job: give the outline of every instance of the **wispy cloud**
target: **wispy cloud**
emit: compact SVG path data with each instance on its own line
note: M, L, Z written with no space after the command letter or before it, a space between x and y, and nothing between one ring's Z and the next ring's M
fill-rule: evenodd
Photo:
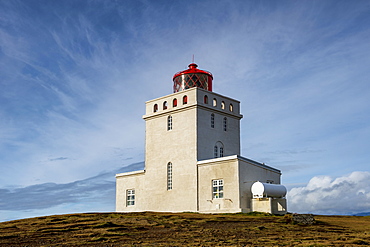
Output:
M93 206L88 206L82 211L99 211L101 208L95 208L99 202L110 206L114 211L115 197L115 174L128 171L138 170L143 168L144 164L140 162L115 170L104 172L100 174L86 179L64 184L50 183L37 184L25 187L6 189L0 189L0 208L1 216L0 221L9 219L7 211L29 212L29 216L33 214L33 212L43 210L52 214L58 213L58 211L52 212L52 208L68 204L71 211L76 211L78 207L73 207L74 204L78 205L82 203L90 202Z
M57 161L66 160L69 158L65 157L60 157L56 158L52 158L48 160L50 161Z

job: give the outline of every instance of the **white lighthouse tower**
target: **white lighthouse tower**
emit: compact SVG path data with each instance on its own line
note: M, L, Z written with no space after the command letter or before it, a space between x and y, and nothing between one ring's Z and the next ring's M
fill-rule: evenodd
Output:
M204 213L239 212L248 212L255 211L253 207L261 211L279 214L285 214L286 210L285 194L277 198L253 198L251 191L252 184L257 181L273 184L280 184L281 171L266 165L240 156L240 121L242 117L240 113L240 101L212 92L213 77L210 72L198 69L196 64L192 62L187 70L176 73L173 78L173 85L174 93L146 102L146 114L142 117L146 121L145 170L116 174L116 211L121 212L147 211L168 212L179 212L188 211Z

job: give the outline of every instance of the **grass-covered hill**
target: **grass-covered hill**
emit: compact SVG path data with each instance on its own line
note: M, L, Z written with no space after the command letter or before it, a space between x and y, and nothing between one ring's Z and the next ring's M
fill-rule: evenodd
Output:
M294 224L291 220L291 215L283 216L271 216L260 214L222 214L216 215L189 213L161 213L145 212L143 213L93 213L62 215L25 219L0 223L0 246L351 246L370 245L370 217L342 216L315 216L316 223L311 225Z

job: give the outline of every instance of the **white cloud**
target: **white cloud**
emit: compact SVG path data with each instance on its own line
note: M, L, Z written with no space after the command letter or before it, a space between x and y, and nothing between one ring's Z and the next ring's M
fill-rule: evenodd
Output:
M360 171L356 171L349 174L351 175L339 177L334 179L329 176L314 176L305 187L292 188L288 193L288 209L290 212L324 214L353 214L363 212L368 212L370 209L370 172Z

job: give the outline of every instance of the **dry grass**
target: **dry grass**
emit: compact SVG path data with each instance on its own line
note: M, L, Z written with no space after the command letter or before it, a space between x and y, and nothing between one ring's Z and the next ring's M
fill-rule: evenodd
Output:
M349 246L370 245L370 217L340 216L315 216L317 223L313 225L300 225L289 223L286 217L246 214L209 215L192 213L158 213L146 212L144 213L94 213L63 215L33 218L0 223L0 246L146 246Z

